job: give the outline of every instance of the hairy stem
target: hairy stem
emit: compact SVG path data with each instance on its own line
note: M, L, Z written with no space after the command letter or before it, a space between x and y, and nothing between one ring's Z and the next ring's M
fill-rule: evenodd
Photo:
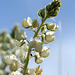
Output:
M23 75L26 75L27 67L29 62L31 50L30 46L28 52L28 53L25 65L24 66L24 70ZM38 33L40 30L43 24L47 18L48 17L45 17L37 31L36 30L35 34L33 38L37 37Z

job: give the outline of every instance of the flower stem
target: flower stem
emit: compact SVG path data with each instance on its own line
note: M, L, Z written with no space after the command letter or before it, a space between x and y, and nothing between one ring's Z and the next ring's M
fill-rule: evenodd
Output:
M27 67L29 62L31 50L31 48L29 46L28 53L25 65L24 66L24 70L23 75L26 75ZM37 31L36 30L35 34L33 38L37 37L38 33L40 30L43 24L47 18L48 17L45 17Z
M36 33L35 31L34 39L38 34L38 33L40 30L43 24L47 18L48 17L45 17L37 31Z

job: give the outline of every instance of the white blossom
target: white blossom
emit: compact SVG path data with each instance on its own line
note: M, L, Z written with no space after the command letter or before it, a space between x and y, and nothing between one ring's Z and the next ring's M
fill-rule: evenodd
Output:
M18 60L15 55L11 54L13 55L6 56L5 61L10 67L10 69L11 71L15 71L21 66Z
M36 58L35 61L38 65L39 64L43 62L44 58L42 57L38 57L40 58Z
M22 29L19 33L19 31L16 32L15 37L18 41L23 40L25 40L27 38L26 31L25 33Z
M32 26L32 21L30 17L28 17L26 21L26 19L23 19L22 24L23 27L26 28L30 28L28 27Z
M32 25L35 29L36 26L37 28L39 24L37 19L33 19L32 21Z
M40 54L42 58L43 56L44 58L49 56L50 55L50 51L48 51L49 47L43 47L43 48Z
M58 29L58 25L52 23L48 23L47 25L47 29L52 31L56 31Z
M47 32L46 35L46 40L47 42L51 42L54 41L55 37L55 36L52 35L56 32Z
M43 43L37 38L32 38L30 42L30 47L32 48L36 48L34 49L38 52L41 52L43 45Z

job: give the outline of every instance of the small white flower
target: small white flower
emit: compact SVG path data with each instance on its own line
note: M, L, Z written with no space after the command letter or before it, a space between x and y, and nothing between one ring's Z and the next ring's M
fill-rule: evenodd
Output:
M56 31L58 29L58 25L52 23L48 23L47 25L47 29L52 31Z
M23 19L22 24L23 27L26 28L30 28L28 27L32 26L32 21L30 17L28 17L26 22L26 19Z
M55 37L55 36L52 35L56 32L47 32L46 35L46 40L47 42L51 42L54 41Z
M39 24L37 19L33 19L32 21L32 25L35 29L36 26L37 28Z
M16 60L16 56L12 54L13 55L7 56L6 55L5 61L10 67L10 69L11 71L15 71L21 66L18 60L17 58Z
M43 27L42 25L41 31L42 33L46 32L47 29L45 24Z
M6 56L5 61L8 65L12 64L12 60L17 60L15 55L11 54L13 55L10 55Z
M40 56L46 58L44 57L48 57L50 55L50 51L48 51L49 47L43 47L42 52L41 50Z
M38 57L40 58L36 58L35 61L38 65L39 64L43 62L44 58L42 57Z
M19 62L20 61L14 60L13 60L11 65L10 63L10 67L9 65L11 71L15 71L19 69L21 66Z
M18 41L23 40L25 40L27 37L26 32L25 32L22 30L19 32L20 31L16 32L15 37Z
M30 47L32 48L36 48L34 49L38 52L41 52L43 45L43 44L38 38L35 38L31 39L30 43Z
M21 73L17 71L13 72L11 72L11 75L21 75Z

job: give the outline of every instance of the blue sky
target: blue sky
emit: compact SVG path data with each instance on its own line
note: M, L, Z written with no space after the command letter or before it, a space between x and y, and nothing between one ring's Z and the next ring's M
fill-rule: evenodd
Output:
M75 22L75 1L73 0L62 0L62 6L58 15L55 19L57 21L50 20L50 19L46 21L48 22L52 22L58 24L60 23L58 22L61 22L62 28L61 35L62 43L60 43L61 40L60 39L59 30L57 30L55 34L56 38L54 42L47 45L50 46L51 55L47 58L44 61L41 65L42 68L43 66L44 70L44 74L42 75L59 75L57 74L58 70L58 52L60 44L62 45L62 49L61 47L62 51L62 75L67 75L68 72L69 74L70 75L75 75L75 24L74 26ZM37 12L39 9L44 7L53 0L0 0L0 31L4 30L2 29L7 29L9 33L10 31L11 33L11 30L15 23L20 23L20 26L23 30L22 24L21 26L21 21L25 18L29 17L28 16L32 18L32 19L35 18L37 18L40 22L39 16L38 18ZM29 38L32 36L30 35L27 37ZM29 30L27 33L30 34ZM32 66L30 65L32 67L34 67L34 64ZM33 63L33 62L30 61L30 63Z

